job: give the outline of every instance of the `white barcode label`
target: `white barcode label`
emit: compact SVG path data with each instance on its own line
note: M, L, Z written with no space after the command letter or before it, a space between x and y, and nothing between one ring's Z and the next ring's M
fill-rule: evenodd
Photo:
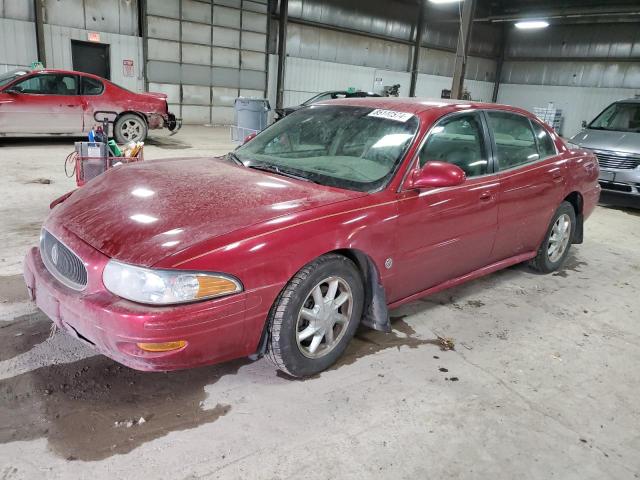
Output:
M401 122L405 122L409 120L414 115L411 113L394 111L382 109L376 109L371 112L367 115L369 116L388 119Z

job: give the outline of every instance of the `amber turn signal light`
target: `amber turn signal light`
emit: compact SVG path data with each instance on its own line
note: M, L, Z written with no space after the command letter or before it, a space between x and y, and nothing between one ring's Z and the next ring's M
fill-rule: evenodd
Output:
M142 350L150 352L163 352L181 349L186 346L187 342L183 340L175 341L156 343L137 343L136 345Z
M237 292L239 289L238 284L226 278L213 276L197 275L198 287L196 298L202 298L213 297Z

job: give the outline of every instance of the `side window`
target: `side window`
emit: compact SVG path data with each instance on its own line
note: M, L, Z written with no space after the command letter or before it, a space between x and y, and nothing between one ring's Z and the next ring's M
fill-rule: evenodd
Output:
M557 151L553 141L551 137L547 131L540 125L537 122L533 121L531 122L537 139L539 152L541 158L547 158L556 155Z
M497 149L497 158L500 169L504 170L535 161L540 158L538 151L536 142L529 119L523 116L506 112L499 112L491 111L486 113L489 119L489 124L493 132Z
M16 84L17 89L23 93L30 94L65 95L76 95L77 91L77 82L75 76L58 74L43 74L31 77Z
M429 161L439 161L451 163L457 165L466 173L467 178L487 174L488 162L481 123L477 114L456 115L452 118L443 120L434 127L420 153L420 167Z
M95 79L87 77L81 77L81 95L99 95L103 93L104 88L103 83Z

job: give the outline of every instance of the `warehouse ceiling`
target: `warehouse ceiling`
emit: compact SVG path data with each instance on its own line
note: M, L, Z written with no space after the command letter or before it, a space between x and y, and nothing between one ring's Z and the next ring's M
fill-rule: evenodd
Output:
M478 21L498 22L515 20L525 18L544 18L552 20L556 23L587 23L640 22L640 3L636 0L616 0L605 2L601 0L564 0L560 1L548 0L479 0L477 13L476 17Z

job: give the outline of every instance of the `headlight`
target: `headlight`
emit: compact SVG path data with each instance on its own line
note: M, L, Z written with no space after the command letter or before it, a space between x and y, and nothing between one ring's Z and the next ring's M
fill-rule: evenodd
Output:
M105 267L103 274L103 283L110 292L116 295L132 301L146 304L165 305L183 303L218 297L235 293L242 291L242 286L239 281L232 277L221 274L215 274L200 272L152 269L139 267L110 260Z

